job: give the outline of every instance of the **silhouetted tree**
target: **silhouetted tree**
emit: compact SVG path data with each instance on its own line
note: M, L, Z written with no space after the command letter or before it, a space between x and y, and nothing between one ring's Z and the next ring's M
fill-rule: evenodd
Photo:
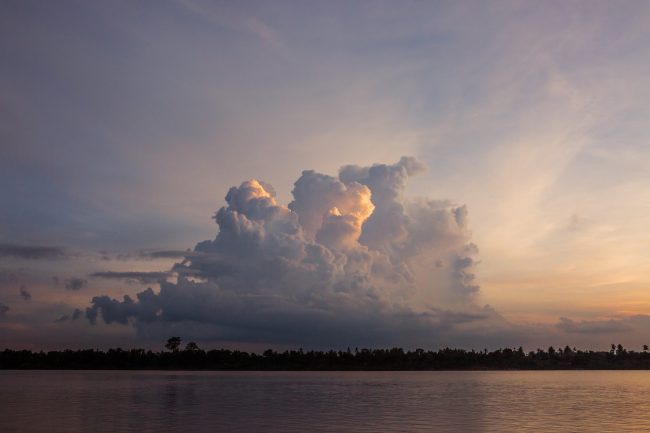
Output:
M643 351L646 352L650 349L649 348L647 344L646 346L644 343L643 347Z
M168 339L166 345L165 343L165 348L173 352L177 352L179 347L180 347L182 341L180 337L172 337Z
M200 349L196 343L192 341L186 344L185 350L188 351L195 352L200 350Z

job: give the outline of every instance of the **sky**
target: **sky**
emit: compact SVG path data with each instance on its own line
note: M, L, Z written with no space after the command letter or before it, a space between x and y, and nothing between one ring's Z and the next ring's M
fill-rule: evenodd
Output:
M642 1L247 2L176 0L151 2L9 1L0 6L0 347L40 349L130 347L160 348L172 334L208 347L264 348L437 347L452 346L470 348L573 346L605 350L612 342L639 350L650 332L650 107L650 3Z

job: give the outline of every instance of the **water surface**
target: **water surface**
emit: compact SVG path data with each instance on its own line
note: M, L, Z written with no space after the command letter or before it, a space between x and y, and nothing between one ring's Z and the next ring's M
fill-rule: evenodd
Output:
M512 432L516 431L571 432L628 432L650 431L650 372L627 371L485 372L182 372L100 371L0 371L0 431L6 433L57 432L144 432Z

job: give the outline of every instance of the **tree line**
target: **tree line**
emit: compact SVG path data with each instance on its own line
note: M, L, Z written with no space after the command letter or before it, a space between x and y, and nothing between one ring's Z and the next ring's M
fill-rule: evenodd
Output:
M440 349L435 351L419 349L406 351L401 348L379 349L356 348L339 351L289 350L283 351L267 350L260 354L229 349L203 350L195 342L190 342L182 349L180 337L172 337L167 342L165 351L156 352L142 349L110 349L106 351L92 349L39 352L6 349L0 353L0 369L72 369L165 370L349 370L522 370L599 369L650 369L650 355L647 344L640 352L628 350L621 345L612 345L610 351L587 351L569 347L540 349L526 353L522 347L480 351L449 348Z

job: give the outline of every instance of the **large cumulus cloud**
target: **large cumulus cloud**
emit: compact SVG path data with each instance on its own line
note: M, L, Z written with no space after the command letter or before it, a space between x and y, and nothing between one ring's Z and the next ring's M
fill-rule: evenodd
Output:
M177 282L161 281L158 293L151 289L117 300L104 295L93 298L85 314L93 324L99 316L107 323L133 323L141 333L164 332L182 325L205 338L226 340L278 342L308 345L333 344L435 344L452 337L472 336L491 338L507 326L492 309L475 305L473 298L478 290L472 271L477 250L470 240L466 208L446 201L406 198L404 192L409 178L424 169L415 158L404 157L394 165L376 164L369 167L343 166L337 178L307 169L296 182L292 191L294 200L286 206L278 203L272 186L257 180L248 180L228 191L225 204L213 216L220 230L214 239L198 243L173 269Z

